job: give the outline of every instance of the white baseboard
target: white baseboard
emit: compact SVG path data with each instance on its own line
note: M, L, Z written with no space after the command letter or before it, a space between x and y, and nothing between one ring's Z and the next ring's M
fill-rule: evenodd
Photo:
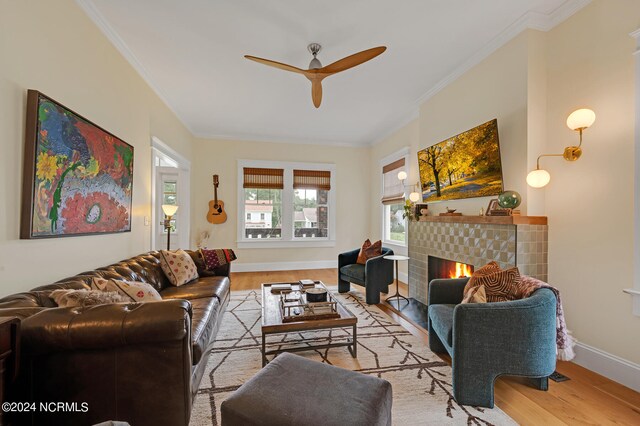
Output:
M337 268L337 260L326 260L322 261L311 261L289 262L254 263L231 263L231 272L246 272L269 271L296 270L309 270L316 269Z
M403 272L400 272L398 277L400 281L406 284L408 284L408 274Z
M583 343L577 343L575 348L576 356L573 362L634 390L640 392L640 365L601 350Z

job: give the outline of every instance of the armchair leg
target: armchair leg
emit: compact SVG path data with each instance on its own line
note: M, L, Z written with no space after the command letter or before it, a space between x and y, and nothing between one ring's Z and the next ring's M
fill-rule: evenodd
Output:
M369 304L379 304L380 302L380 293L378 289L370 288L371 287L366 287L365 292L366 290L366 303Z
M548 377L542 377L540 378L535 378L531 379L535 388L544 391L548 391L549 386L548 383Z
M456 371L456 367L454 364L453 385L453 395L458 404L494 408L494 386L495 376L489 373L469 372L469 376L465 381L465 372Z
M445 347L438 336L434 329L429 326L428 329L428 341L430 350L435 353L445 354L448 353Z
M339 280L338 285L338 289L339 293L345 293L350 291L350 282L340 279Z

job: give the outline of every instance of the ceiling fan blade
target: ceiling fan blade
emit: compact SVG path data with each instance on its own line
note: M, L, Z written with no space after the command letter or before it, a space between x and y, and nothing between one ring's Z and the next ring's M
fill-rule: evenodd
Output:
M250 60L280 69L287 71L303 74L307 71L299 68L286 64L274 61L253 56L249 55L244 55L245 58Z
M320 105L322 100L322 88L321 79L313 79L311 80L312 86L312 97L313 103L316 108L319 108Z
M361 64L372 59L381 54L387 49L384 45L377 47L362 51L341 59L318 70L319 73L331 74L340 72Z

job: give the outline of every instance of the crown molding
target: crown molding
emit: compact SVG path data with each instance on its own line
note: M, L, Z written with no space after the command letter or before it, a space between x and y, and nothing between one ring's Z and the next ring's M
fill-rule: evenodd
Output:
M195 133L194 135L197 139L206 140L232 141L243 142L260 142L284 144L295 144L329 146L342 147L359 148L368 146L367 143L346 142L327 140L323 140L308 138L293 138L268 135L240 134L219 134Z
M170 103L164 93L160 88L152 79L146 69L129 48L124 41L107 21L96 7L92 4L90 0L76 0L76 2L85 13L100 30L103 34L114 46L127 61L167 107L193 136L194 132L187 122Z

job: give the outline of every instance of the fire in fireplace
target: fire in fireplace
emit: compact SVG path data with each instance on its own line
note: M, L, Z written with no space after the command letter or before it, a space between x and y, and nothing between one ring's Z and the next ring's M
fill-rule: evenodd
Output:
M474 270L473 265L463 263L433 256L428 256L428 281L439 278L455 278L470 277Z

